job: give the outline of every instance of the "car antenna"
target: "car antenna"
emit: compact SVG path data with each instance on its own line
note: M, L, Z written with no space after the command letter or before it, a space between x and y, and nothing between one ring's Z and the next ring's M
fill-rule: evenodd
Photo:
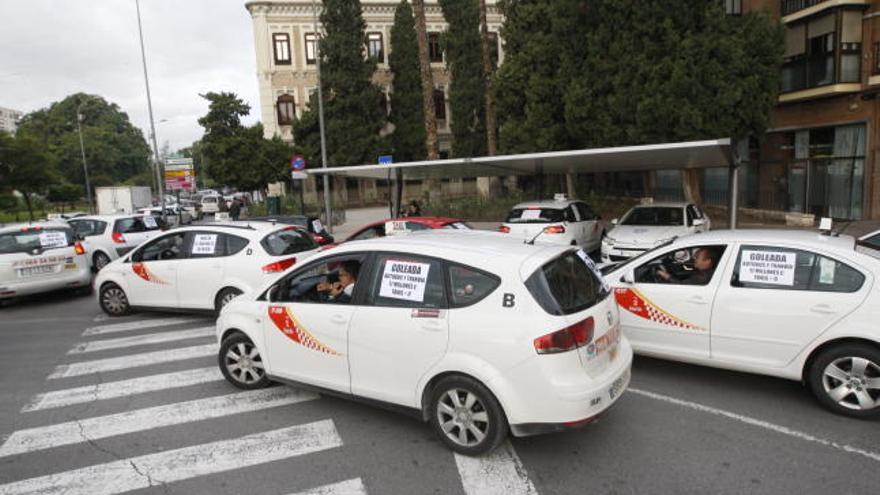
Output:
M534 243L539 236L545 232L545 228L542 228L536 235L529 240L528 241L524 241L524 243L530 245L534 245Z

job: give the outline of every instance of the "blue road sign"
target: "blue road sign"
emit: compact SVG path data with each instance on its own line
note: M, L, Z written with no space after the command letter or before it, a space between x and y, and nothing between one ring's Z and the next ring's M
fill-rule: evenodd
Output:
M294 156L291 160L291 169L294 171L303 171L306 167L306 162L302 156Z
M381 165L386 165L391 164L393 163L392 156L393 155L381 155L383 156L379 156L378 163Z

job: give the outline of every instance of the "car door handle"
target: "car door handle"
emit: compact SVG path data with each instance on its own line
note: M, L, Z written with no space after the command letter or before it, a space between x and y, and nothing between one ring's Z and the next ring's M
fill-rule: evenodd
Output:
M833 308L826 304L818 304L811 307L809 311L820 314L834 314L837 312Z
M333 323L342 324L346 323L348 320L345 316L338 314L333 314L330 319Z
M687 302L694 304L703 305L708 304L708 301L707 301L700 296L693 296L689 298L688 297Z

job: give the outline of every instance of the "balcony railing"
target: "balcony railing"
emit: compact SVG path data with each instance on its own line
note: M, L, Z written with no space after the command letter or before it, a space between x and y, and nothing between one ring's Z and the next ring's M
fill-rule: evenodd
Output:
M828 0L781 0L781 15L785 16L821 3Z

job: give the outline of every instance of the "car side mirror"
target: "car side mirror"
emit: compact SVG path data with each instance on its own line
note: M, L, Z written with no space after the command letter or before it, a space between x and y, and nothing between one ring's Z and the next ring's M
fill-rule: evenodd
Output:
M632 271L627 271L621 276L620 281L623 283L630 285L634 284L634 276Z
M617 225L618 223L618 218L615 218L611 220L611 224L613 225Z

